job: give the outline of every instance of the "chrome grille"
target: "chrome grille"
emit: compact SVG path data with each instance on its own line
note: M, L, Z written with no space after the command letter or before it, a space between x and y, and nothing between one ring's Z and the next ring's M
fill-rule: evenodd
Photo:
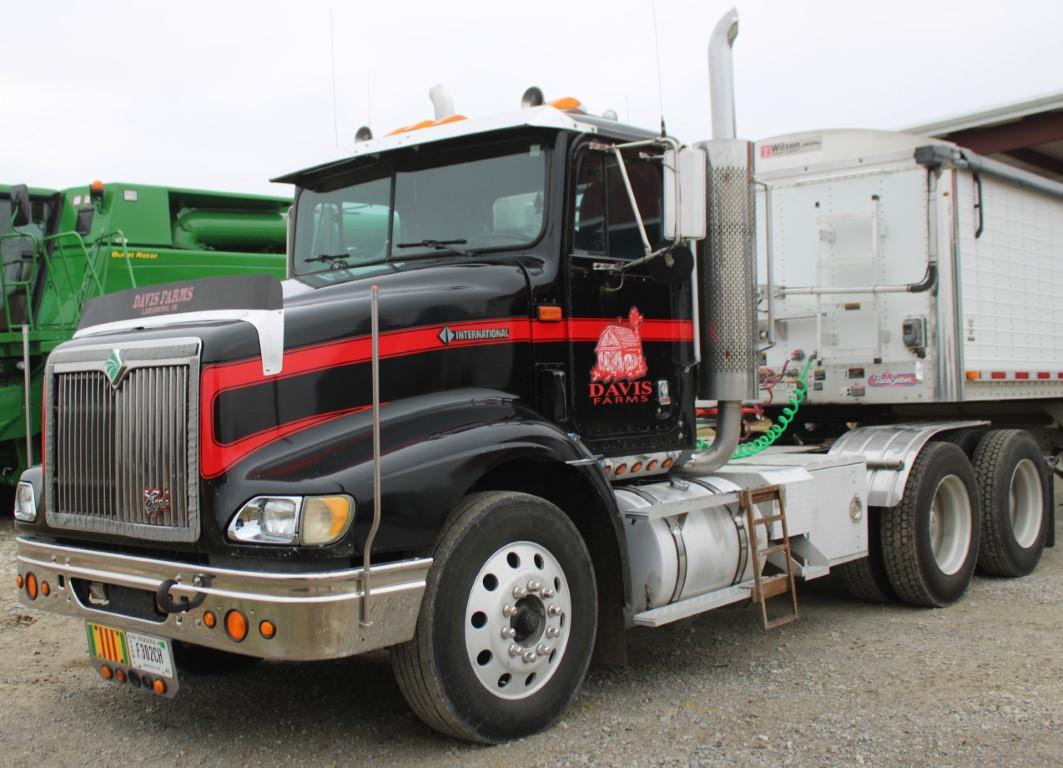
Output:
M115 347L56 351L50 360L47 383L50 421L46 421L46 485L49 489L46 504L49 523L57 527L110 532L132 537L164 541L192 541L198 534L198 465L197 405L198 341L192 358L187 344L174 348L120 346L126 370L113 386L102 368Z

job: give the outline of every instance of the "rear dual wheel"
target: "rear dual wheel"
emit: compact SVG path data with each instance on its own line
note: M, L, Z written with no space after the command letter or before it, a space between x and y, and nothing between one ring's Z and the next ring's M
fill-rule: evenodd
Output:
M1045 463L1037 444L1029 433L1021 430L996 430L986 433L974 452L973 462L981 499L981 550L978 561L979 569L987 574L1009 577L1023 576L1031 572L1039 562L1045 543L1051 500Z
M411 708L429 726L448 735L473 741L495 743L532 734L553 724L574 696L586 673L595 636L597 609L594 575L588 551L576 527L560 509L539 497L510 492L491 492L468 495L453 513L437 544L413 640L393 650L393 666L398 683Z
M978 492L974 470L963 450L952 442L929 442L914 461L901 502L897 507L885 511L881 519L881 532L883 561L890 585L900 599L912 605L939 607L957 601L967 589L977 563L980 534L978 515Z

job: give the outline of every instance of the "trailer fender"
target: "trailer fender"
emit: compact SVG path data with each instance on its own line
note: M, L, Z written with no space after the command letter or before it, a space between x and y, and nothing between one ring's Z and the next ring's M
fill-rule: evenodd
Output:
M990 423L984 420L958 421L879 425L859 427L846 433L833 444L829 453L860 456L865 460L868 473L868 506L890 508L900 504L914 460L927 442L940 433L963 428L984 426Z

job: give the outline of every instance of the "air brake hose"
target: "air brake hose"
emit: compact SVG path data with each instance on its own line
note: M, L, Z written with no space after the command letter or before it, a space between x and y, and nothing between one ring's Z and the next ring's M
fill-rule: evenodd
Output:
M730 459L741 459L757 454L772 445L784 434L796 415L801 404L807 397L808 386L806 381L808 372L817 355L813 354L808 359L799 376L788 404L784 408L768 431L751 441L739 445ZM698 449L702 448L700 439Z
M813 354L809 356L799 376L788 404L783 409L767 432L759 436L754 440L740 444L732 455L731 459L740 459L754 455L764 450L773 444L784 434L796 415L800 406L806 398L808 389L807 380L807 374L817 355Z

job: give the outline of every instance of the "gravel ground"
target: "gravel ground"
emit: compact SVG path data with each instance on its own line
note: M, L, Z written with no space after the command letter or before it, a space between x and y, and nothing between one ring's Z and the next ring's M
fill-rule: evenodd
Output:
M813 583L801 588L802 620L771 632L762 632L754 609L727 609L660 630L630 631L630 665L623 669L593 669L579 696L558 726L546 733L498 747L471 746L435 735L410 714L396 688L384 653L332 663L265 663L226 676L182 679L182 690L175 700L163 700L98 680L88 663L81 622L24 610L15 600L12 520L0 520L0 766L149 764L153 766L224 765L459 765L464 766L547 765L1054 766L1063 764L1063 547L1048 550L1034 575L1020 580L976 579L963 601L943 611L854 603L831 583Z

